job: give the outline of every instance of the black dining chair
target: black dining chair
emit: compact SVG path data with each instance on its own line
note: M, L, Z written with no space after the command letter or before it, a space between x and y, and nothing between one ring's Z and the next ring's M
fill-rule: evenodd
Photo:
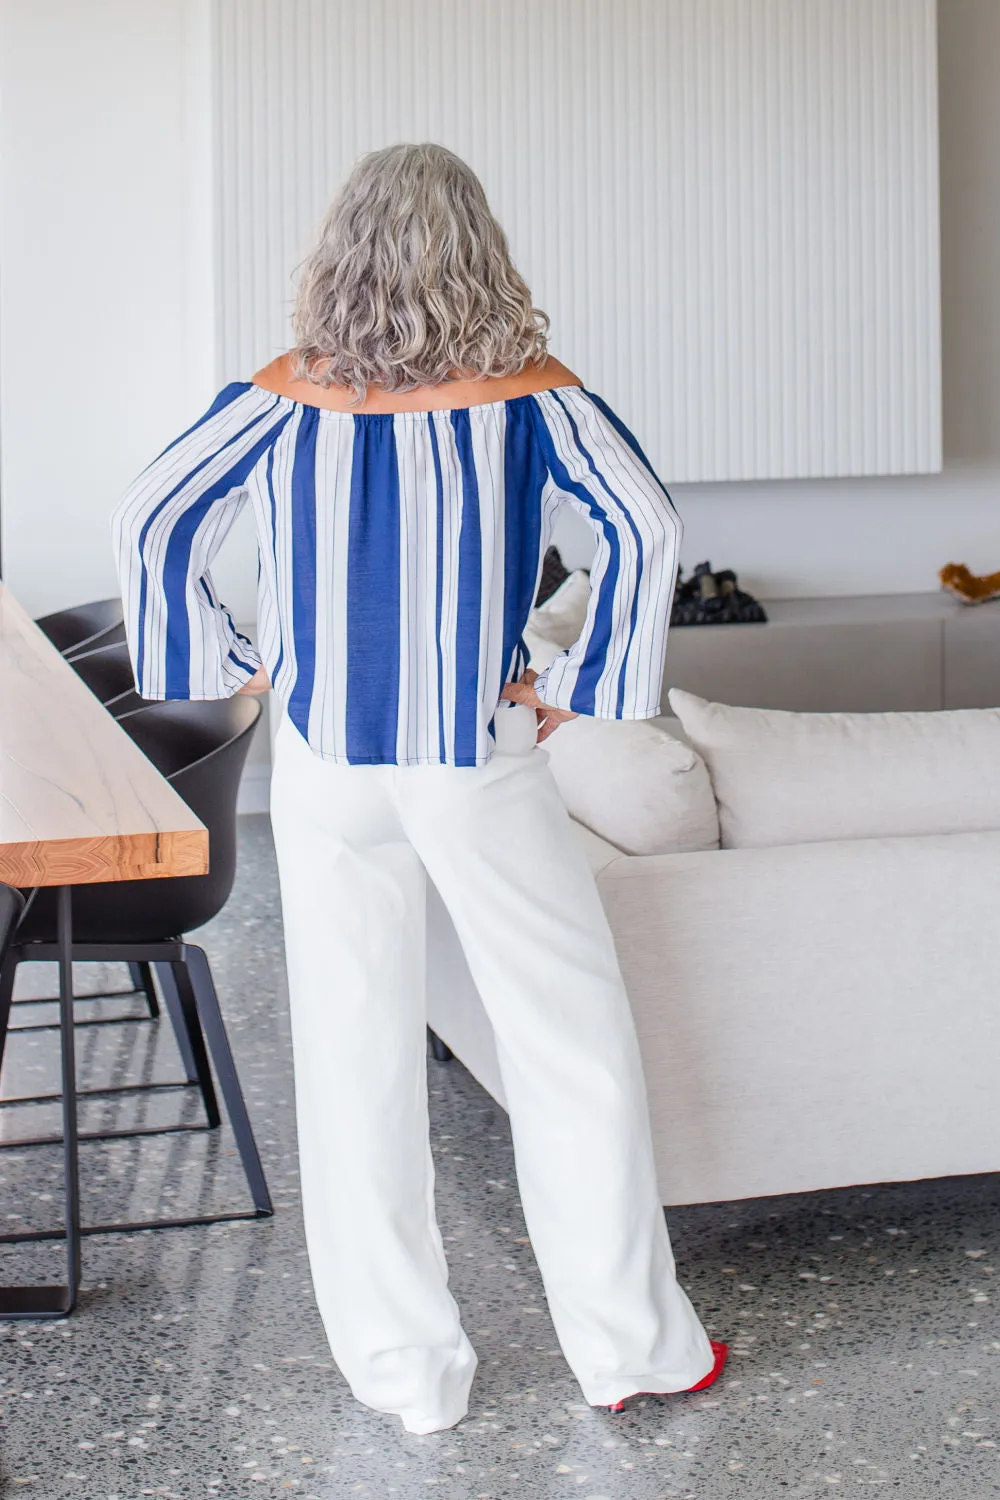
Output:
M20 891L0 882L0 974L2 974L7 961L16 928L25 908L25 899ZM2 1006L2 996L0 996L0 1006Z
M21 892L7 885L0 883L0 964L8 950L16 927L24 908L25 902Z
M70 658L68 663L116 719L149 705L151 700L141 698L136 690L134 674L128 646L123 640L85 651Z
M254 1206L254 1212L99 1226L104 1231L269 1215L273 1208L205 952L182 936L207 923L223 908L231 893L236 871L236 803L241 774L262 710L256 697L237 695L225 701L153 703L123 716L119 722L209 830L210 870L206 875L80 885L73 891L73 959L78 962L121 962L152 967L175 1032L186 1078L182 1083L121 1085L112 1090L80 1090L81 1096L140 1092L150 1089L198 1087L204 1105L205 1123L82 1132L79 1139L112 1139L193 1129L213 1129L221 1124L209 1056L223 1097ZM45 889L36 891L0 970L0 1065L7 1038L25 1028L9 1026L15 972L22 962L57 961L55 893ZM50 1144L59 1138L41 1137L0 1146ZM2 1105L43 1101L39 1097L3 1101Z
M120 598L110 598L70 608L38 618L35 622L60 653L69 658L102 645L108 645L125 640L122 602Z

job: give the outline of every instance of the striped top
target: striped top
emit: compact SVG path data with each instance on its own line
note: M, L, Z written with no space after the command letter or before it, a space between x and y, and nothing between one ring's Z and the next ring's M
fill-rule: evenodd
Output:
M575 384L459 409L354 414L308 405L248 381L224 388L206 413L138 476L115 510L113 525L128 637L139 694L150 699L220 699L235 693L263 662L280 702L315 752L332 762L475 765L488 761L495 747L492 724L504 683L519 678L528 658L522 635L537 591L543 555L561 506L568 505L589 520L596 537L588 612L580 638L540 675L535 688L547 704L602 718L645 718L658 713L681 526L671 501L630 433L599 398ZM258 539L258 647L238 632L212 581L210 563L242 507L252 507Z

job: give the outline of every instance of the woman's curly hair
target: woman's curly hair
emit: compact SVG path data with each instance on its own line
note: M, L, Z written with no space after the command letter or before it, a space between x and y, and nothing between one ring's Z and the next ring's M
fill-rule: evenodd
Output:
M361 402L370 384L391 392L438 384L450 377L479 378L510 375L546 360L548 317L532 304L530 291L512 262L505 233L490 211L481 183L466 163L444 147L430 143L397 145L365 155L356 164L323 220L317 244L302 265L293 319L295 373L322 386L351 386Z

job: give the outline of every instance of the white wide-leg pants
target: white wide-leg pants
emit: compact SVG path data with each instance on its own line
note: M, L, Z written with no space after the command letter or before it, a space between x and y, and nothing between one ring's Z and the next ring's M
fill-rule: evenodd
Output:
M284 715L276 739L271 806L287 949L303 1206L309 1258L317 1299L334 1358L360 1402L400 1416L408 1431L427 1432L454 1425L465 1415L477 1360L448 1287L446 1260L436 1219L427 1104L424 903L428 874L448 908L496 1035L523 1209L560 1345L588 1403L603 1406L635 1393L685 1390L708 1373L714 1362L709 1340L678 1282L654 1171L644 1080L634 1027L609 928L593 878L540 747L495 755L484 767L341 765L322 761Z

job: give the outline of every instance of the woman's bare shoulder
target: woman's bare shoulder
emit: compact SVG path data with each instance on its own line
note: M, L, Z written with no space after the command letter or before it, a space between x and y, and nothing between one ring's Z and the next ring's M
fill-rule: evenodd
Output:
M560 361L553 356L549 355L540 370L544 374L548 386L567 385L583 386L583 381Z
M351 389L337 386L324 386L297 374L294 351L288 351L254 374L252 383L268 391L306 405L337 411L365 410L364 406L356 408L354 393Z
M251 378L251 383L278 394L292 394L291 388L299 385L306 386L308 382L297 380L294 374L292 354L290 352L281 355L259 370Z
M504 377L496 377L474 382L455 382L455 392L462 392L461 403L480 401L505 400L561 388L571 385L582 386L582 381L562 363L551 355L539 364L529 364L517 374Z
M582 386L582 381L557 359L549 355L540 365L531 364L516 375L483 379L446 381L437 386L392 393L370 388L365 401L356 406L352 391L337 387L323 387L295 374L293 353L288 352L253 374L252 383L270 392L306 404L335 410L367 413L430 409L451 409L538 393L569 385Z

